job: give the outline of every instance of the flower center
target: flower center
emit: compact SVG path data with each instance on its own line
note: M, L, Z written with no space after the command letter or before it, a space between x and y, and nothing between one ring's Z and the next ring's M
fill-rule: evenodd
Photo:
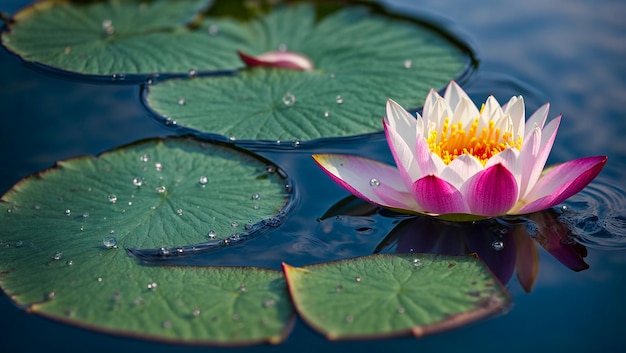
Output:
M440 156L444 163L448 164L456 158L464 154L470 154L477 158L484 166L489 158L498 153L510 147L520 150L522 146L522 137L514 137L512 131L502 131L498 128L495 128L495 120L490 120L487 126L479 130L479 118L474 119L468 130L464 129L461 122L454 124L450 124L450 119L446 118L440 131L436 129L432 129L426 138L430 151Z

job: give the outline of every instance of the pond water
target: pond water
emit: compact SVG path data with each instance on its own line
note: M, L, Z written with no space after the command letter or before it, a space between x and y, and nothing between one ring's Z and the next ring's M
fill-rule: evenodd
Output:
M602 173L586 190L565 204L575 212L570 218L577 241L587 247L587 271L573 272L541 248L539 274L532 292L526 293L515 277L506 284L516 304L509 313L441 334L420 339L402 338L367 341L329 342L298 320L292 334L279 346L260 345L236 351L300 352L357 350L362 351L399 350L453 352L465 349L490 352L617 351L626 344L619 325L626 312L622 299L626 289L626 211L624 185L626 176L626 47L622 38L626 32L626 4L619 1L532 1L503 2L492 0L439 2L431 0L415 3L397 0L390 3L412 14L426 14L464 34L478 49L480 66L465 88L477 102L493 93L502 103L512 95L523 94L530 112L548 100L551 104L550 118L562 113L564 117L549 164L590 155L609 155L609 161ZM93 154L146 137L166 136L172 133L150 119L139 102L139 87L80 83L34 70L0 49L0 166L0 194L27 175L52 166L56 161L86 154ZM372 253L398 220L380 215L365 217L340 217L317 221L328 209L348 195L320 172L309 157L315 151L352 152L391 162L384 138L379 134L361 140L294 149L288 152L258 151L281 166L294 178L299 191L294 209L283 225L267 234L224 251L195 258L193 265L253 265L279 269L281 260L296 266ZM0 351L5 352L138 350L160 352L230 351L235 349L178 346L102 334L50 321L15 308L5 294L0 294ZM30 1L4 0L1 11L12 13Z

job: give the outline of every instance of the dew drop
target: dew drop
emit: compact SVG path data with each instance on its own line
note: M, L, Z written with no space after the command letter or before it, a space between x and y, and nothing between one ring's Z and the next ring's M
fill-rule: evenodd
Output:
M201 310L198 308L194 309L192 312L192 316L197 317L201 314Z
M181 106L186 105L186 101L185 98L181 97L180 97L177 102L179 106L180 105Z
M413 64L412 60L407 59L407 60L404 61L404 66L406 69L410 69L411 68Z
M260 195L257 193L255 193L251 195L251 199L254 200L258 200L260 199Z
M254 204L256 205L253 205L253 209L256 210L260 209L260 206L258 204Z
M275 305L275 300L272 298L266 298L263 302L263 307L267 308L272 307Z
M66 263L66 265L71 266L75 265L73 264L75 263L71 260L68 260Z
M501 240L494 240L492 243L492 247L495 251L499 251L503 250L505 245L503 241Z
M138 177L134 177L136 178L133 178L132 182L134 186L138 187L142 186L143 182L142 178Z
M239 291L242 292L246 292L247 290L247 288L245 284L241 284L239 287Z
M183 210L181 209L177 209L176 211L177 215L182 216L183 214Z
M360 276L356 276L355 279L356 282L361 282L361 277Z
M52 257L53 260L60 260L62 257L62 252L58 251L54 253Z
M158 250L160 250L160 254L164 256L169 255L169 250L167 248L163 247L162 247Z
M153 291L157 291L156 290L158 286L156 282L152 282L147 285L147 288Z
M422 264L421 260L419 259L413 259L413 266L418 267L420 267Z
M209 34L213 36L217 35L219 33L220 29L218 25L216 24L211 24L208 29Z
M56 294L53 290L52 292L50 292L47 294L47 298L50 299L54 299L56 295Z
M117 248L118 242L115 236L111 235L112 234L108 234L103 236L103 241L102 239L103 244L107 249L116 248Z
M162 163L158 162L156 162L154 166L156 171L158 171L159 172L163 170L163 166Z
M70 209L66 209L64 212L65 212L65 215L70 216L71 214L71 210Z
M149 154L142 154L144 155L140 156L140 161L146 163L144 162L148 162L150 159L150 158Z
M102 277L98 277L97 280L97 282L101 283L103 281Z
M236 141L236 137L234 136L230 136L229 139L231 141Z
M108 19L102 21L102 28L105 33L110 35L114 33L115 31L113 24L112 25L112 20Z
M216 236L216 232L214 230L210 230L207 234L208 238L210 239L214 239Z
M80 229L80 231L84 231L84 226L81 226Z
M235 228L239 226L239 223L236 221L232 221L231 223L231 227Z
M88 212L84 212L82 215L82 217L86 219L87 218L89 218L90 214Z
M204 185L206 185L208 182L208 177L204 176L200 176L199 180L199 184Z
M266 171L269 173L274 173L276 172L276 168L274 166L270 165L266 167Z
M371 178L369 182L370 186L373 188L378 188L380 186L380 182L379 179L375 178Z
M287 106L291 106L295 104L296 100L296 97L291 93L289 92L285 94L282 99L283 104Z
M167 189L166 188L165 186L160 186L156 188L157 193L161 194L165 193Z
M343 97L341 95L337 95L336 98L336 103L338 104L342 104L343 102Z
M324 113L324 117L327 118L329 117L330 113L329 111L325 111Z
M193 68L188 71L188 77L193 78L197 76L198 75L198 71L194 68Z
M115 194L111 194L107 196L107 200L111 203L115 204L116 203L118 198L117 197Z

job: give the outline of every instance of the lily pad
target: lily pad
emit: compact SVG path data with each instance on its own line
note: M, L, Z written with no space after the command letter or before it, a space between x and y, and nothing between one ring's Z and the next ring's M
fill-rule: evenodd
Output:
M121 1L117 0L103 1L69 1L47 0L35 3L16 14L9 25L9 32L3 33L2 44L25 60L76 73L92 75L105 75L120 79L132 74L175 73L187 73L191 70L231 70L242 65L235 51L248 49L249 45L237 39L246 37L236 34L240 29L228 20L219 25L226 34L211 33L207 28L193 27L193 20L213 2L209 0L159 0L151 1L135 0Z
M192 247L170 248L175 245L232 240L249 228L267 227L263 220L272 219L289 204L290 194L285 188L285 181L274 165L236 149L189 138L149 139L94 157L82 157L58 163L55 167L32 176L18 183L0 199L0 286L17 304L39 314L101 330L171 341L230 344L277 340L284 335L290 316L289 302L285 295L280 273L260 270L178 268L142 266L123 249L128 247L156 248L182 255ZM269 309L262 306L265 298L273 298L277 305ZM237 293L242 283L249 289L243 293ZM195 316L196 309L205 314Z
M500 283L476 257L470 256L459 257L424 254L405 254L401 255L377 255L314 265L298 268L282 264L292 298L298 312L307 323L330 339L365 338L395 336L409 333L420 336L454 328L504 310L510 305L510 298Z
M350 136L380 131L386 99L392 98L407 108L420 106L431 87L443 87L448 81L459 77L469 68L470 60L467 50L431 28L412 20L375 12L364 6L349 6L328 14L317 21L315 5L307 4L278 6L271 13L249 22L250 42L259 44L248 54L255 55L278 49L286 50L306 56L313 62L314 69L310 71L259 68L241 71L234 76L168 80L148 87L145 92L147 105L164 122L176 121L177 125L219 140L235 139L239 140L296 141L333 137Z

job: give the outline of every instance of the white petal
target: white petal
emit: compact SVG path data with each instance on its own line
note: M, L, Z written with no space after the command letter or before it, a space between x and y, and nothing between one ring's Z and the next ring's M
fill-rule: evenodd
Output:
M543 129L548 113L550 107L550 103L546 103L538 109L530 116L525 125L525 133L524 138L528 135L532 129L533 126L537 125L541 129Z
M465 91L455 82L451 81L448 85L444 94L444 98L452 110L456 110L457 106L463 98L465 98L471 101L471 100Z
M405 142L407 146L414 146L416 137L415 130L416 132L416 118L406 111L406 110L393 100L389 99L386 106L386 118L389 124L400 136Z
M484 168L478 159L471 155L467 154L463 154L456 158L445 167L440 176L440 177L460 190L464 182Z
M512 97L504 109L504 113L510 115L512 120L513 132L514 137L520 136L524 136L525 118L525 107L523 97L519 96L520 97Z
M486 101L483 109L482 114L483 119L487 120L493 120L497 121L503 116L503 112L498 102L494 96L489 96Z
M431 88L425 100L424 106L422 112L422 116L427 117L431 115L435 105L438 99L442 98L435 90Z
M452 119L452 122L456 123L461 122L463 128L467 128L471 124L474 119L479 117L479 113L474 104L471 100L464 98L463 97L457 106Z

